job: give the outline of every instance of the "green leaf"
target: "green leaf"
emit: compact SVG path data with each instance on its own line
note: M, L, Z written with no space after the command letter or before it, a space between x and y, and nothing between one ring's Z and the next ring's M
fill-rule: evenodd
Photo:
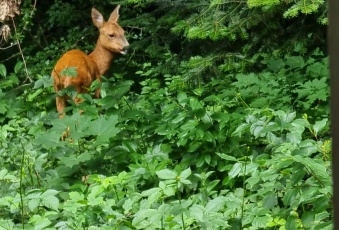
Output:
M288 216L286 221L285 226L286 230L293 229L298 229L297 224L297 218L293 216Z
M298 189L294 188L295 189L291 189L287 190L287 191L284 196L282 200L283 200L284 205L287 206L296 207L296 205L300 202L297 199L298 193L299 193Z
M277 0L247 0L247 5L248 3L249 8L263 6L268 5L272 5L277 4L281 1Z
M151 217L158 216L159 214L159 212L155 209L143 209L139 211L134 215L134 217L132 221L133 226L134 226L138 229L147 229L145 228L149 225L149 221L147 219Z
M209 211L218 212L223 209L226 204L227 200L225 197L221 196L217 197L211 200L207 203L205 209L206 207L206 211Z
M59 73L60 75L60 76L75 77L77 76L77 67L68 67L64 69Z
M84 195L77 192L70 192L69 195L70 199L75 202L81 201L84 200Z
M217 155L221 158L228 161L237 161L237 159L235 157L228 155L224 153L220 153L216 152Z
M190 168L187 168L187 169L181 172L179 176L181 180L182 179L185 179L191 175L191 173L192 173Z
M312 229L316 230L332 230L334 229L333 225L333 221L331 220L332 221L328 221L324 223L318 224Z
M42 79L38 79L34 84L34 85L33 89L37 89L40 88L43 84L43 80Z
M238 176L242 169L242 164L238 162L234 164L232 168L228 174L230 178L234 178Z
M205 114L201 117L202 122L206 124L212 124L213 122L213 120L210 115L210 112L209 112L204 109L202 110L205 110Z
M1 218L0 221L0 226L6 226L6 228L2 228L1 230L15 229L15 224L14 226L13 220Z
M231 117L230 114L226 113L218 112L214 112L216 113L211 114L211 118L214 120L218 121L219 122L227 122L229 121Z
M268 195L264 197L263 202L263 207L270 209L274 208L275 204L276 206L278 202L277 197L277 195L275 193L272 193L268 194Z
M40 199L30 199L28 202L28 207L30 211L34 211L35 209L39 207L40 203Z
M91 105L93 103L93 99L92 96L86 93L82 94L78 94L77 96L79 99L83 99L83 101L86 101L90 103Z
M154 187L156 188L152 188L148 190L143 191L141 194L141 196L148 197L152 195L153 193L157 193L161 191L161 188Z
M310 124L307 119L296 119L292 122L292 126L297 127L304 127L309 128L310 126Z
M202 142L198 141L200 142L190 142L188 148L188 150L186 151L191 152L195 152L202 144Z
M179 92L177 96L177 99L179 103L183 106L185 106L186 102L187 96L185 92Z
M8 170L6 169L2 169L0 172L0 180L3 180L6 175L8 174Z
M37 97L43 93L43 89L39 89L33 92L33 93L28 95L27 101L31 102L35 100Z
M313 125L313 129L316 135L326 126L328 119L326 118L320 121L318 121Z
M56 196L50 195L51 196L47 196L43 197L42 202L43 205L49 208L54 210L58 210L59 204L59 200Z
M14 68L14 73L18 74L17 73L19 72L23 65L23 63L24 62L21 61L17 62Z
M295 118L296 116L296 112L293 112L286 114L284 121L287 123L291 123Z
M202 88L196 88L198 89L194 89L193 92L195 95L200 96L201 96L203 92Z
M305 157L298 155L294 155L296 156L292 156L294 161L299 162L302 164L315 175L317 175L317 178L322 181L320 182L327 185L331 183L331 179L330 175L327 171L327 169L325 165L317 162L313 159L306 157Z
M190 185L193 183L189 180L185 179L180 179L180 183L186 185Z
M33 89L36 89L41 87L42 85L45 89L46 88L53 86L53 82L54 82L53 78L50 76L43 76L43 77L37 80L34 85Z
M189 102L190 106L192 109L192 110L196 110L203 109L203 108L200 102L195 98L190 98Z
M277 123L271 122L260 131L263 133L268 133L273 131L277 131L281 129Z
M97 206L103 204L104 202L103 197L93 197L90 199L88 199L88 205L94 207L92 206Z
M299 170L294 171L291 177L291 184L295 186L296 184L297 186L297 183L303 179L306 174L306 173L303 169L299 169Z
M186 114L185 112L181 112L183 113L179 113L173 120L170 121L175 124L176 124L180 122L185 119L187 115Z
M50 132L42 134L36 134L35 141L34 139L35 144L46 147L47 148L51 148L61 146L65 145L64 144L64 143L60 141L60 136L61 138L62 133Z
M206 109L204 108L199 108L201 109L197 109L193 111L193 113L197 118L201 118L202 119L204 123L211 123L211 121L209 117L206 113Z
M0 74L2 77L6 77L7 75L7 73L6 68L4 64L0 64Z
M268 69L269 69L273 71L274 72L279 72L279 70L283 69L284 65L285 65L284 60L280 59L281 58L277 59L271 58L267 61Z
M130 91L130 89L134 82L132 81L124 81L122 82L114 87L115 92L114 96L118 99L119 99L128 92Z
M301 220L305 228L311 228L314 223L314 218L315 220L314 216L315 218L314 212L308 211L307 211L303 213L302 216Z
M299 144L302 140L302 138L301 133L296 132L293 132L286 134L286 137L287 141L293 144ZM298 131L303 131L299 129Z
M92 158L94 154L95 153L88 151L86 151L82 153L77 157L77 161L78 163L83 162L90 161Z
M264 127L264 125L265 125L263 121L258 121L258 122L252 125L251 124L250 130L252 134L256 137L262 136L262 131Z
M236 128L236 130L231 134L235 136L238 135L236 136L241 137L245 130L247 130L250 126L249 124L245 123L243 124L242 124Z
M7 104L6 102L2 101L0 103L0 114L4 114L8 111Z
M123 205L122 206L124 210L125 213L131 212L129 211L132 210L134 202L134 201L129 198L125 200ZM115 200L114 203L115 205Z
M252 224L255 228L261 228L261 229L266 227L270 217L268 216L257 216L255 217L254 218Z
M52 223L48 218L39 216L40 215L34 215L30 218L29 223L33 223L34 225L34 230L42 230L47 228L45 227L47 227Z
M203 218L205 210L203 206L195 204L193 204L192 207L189 208L189 211L190 217L200 222L203 222L204 221Z
M45 197L54 196L58 194L60 192L58 191L53 189L49 189L45 191L41 196L41 197Z
M67 157L59 157L60 162L64 165L70 168L71 168L75 165L79 164L79 162L76 156L72 155L71 155Z
M305 66L304 59L303 57L299 56L289 56L286 61L286 64L289 66L294 69L295 68L301 68Z
M161 197L162 196L162 192L160 191L163 191L159 188L153 188L147 191L149 192L147 193L148 197L148 204L151 205L157 202L158 202L158 201ZM146 195L145 193L144 195Z
M93 135L97 135L97 141L100 143L108 142L109 139L115 136L119 133L120 130L116 127L115 126L118 122L118 116L114 115L107 117L101 116L97 119L92 122L91 123L89 127L90 131Z
M163 189L163 193L164 193L166 197L170 197L175 195L176 191L174 187L172 186L168 186Z
M198 124L197 122L193 120L190 120L188 121L181 126L181 129L184 130L193 130Z
M161 179L167 180L172 179L176 179L177 177L177 173L174 171L168 169L164 169L156 172L157 176Z
M309 187L305 189L304 189L302 193L301 194L301 198L305 203L309 202L313 202L314 201L314 197L319 193L319 191L318 187ZM330 191L326 194L329 194L333 191ZM327 193L322 191L321 191L321 193Z

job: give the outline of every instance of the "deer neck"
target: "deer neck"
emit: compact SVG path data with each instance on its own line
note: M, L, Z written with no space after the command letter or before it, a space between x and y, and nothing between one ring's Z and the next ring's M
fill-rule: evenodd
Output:
M100 75L103 75L108 69L112 61L114 56L112 52L105 48L101 45L100 39L98 39L96 46L92 53L89 54L89 58L90 56L96 64L99 70Z

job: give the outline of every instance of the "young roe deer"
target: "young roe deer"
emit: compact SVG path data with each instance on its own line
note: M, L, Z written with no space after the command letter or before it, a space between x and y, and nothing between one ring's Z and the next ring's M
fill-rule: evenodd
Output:
M124 30L118 25L119 11L120 5L118 5L111 14L107 23L104 19L101 13L94 8L92 8L91 16L94 24L99 30L100 34L93 52L88 55L81 51L76 49L68 51L59 59L52 72L52 75L54 79L54 88L56 93L67 87L72 87L78 92L76 94L87 93L93 81L96 80L100 81L100 76L104 74L109 67L111 62L116 54L126 54L126 48L129 44L124 35ZM70 98L68 95L57 95L56 100L56 107L61 119L64 115L64 109L66 104L66 100ZM75 68L77 73L76 77L67 76L67 71L62 71L68 68ZM79 103L83 100L77 97L74 99L75 103ZM98 98L100 94L100 88L96 90L95 95Z

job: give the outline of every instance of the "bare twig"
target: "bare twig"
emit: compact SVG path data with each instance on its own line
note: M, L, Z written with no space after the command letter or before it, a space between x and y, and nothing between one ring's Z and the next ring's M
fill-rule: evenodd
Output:
M0 50L5 50L10 48L16 45L15 43L12 44L4 48L0 47Z
M17 32L15 23L13 17L12 20L14 31L16 36L15 37L17 44L19 50L24 64L26 74L26 78L23 83L24 85L27 81L28 80L31 84L33 81L29 75L27 66L25 58L23 54L22 48L21 47L20 42L17 36Z
M35 0L33 6L33 8L32 8L30 16L32 17L35 9L36 7L37 0Z
M20 55L20 53L16 53L11 56L5 59L1 60L0 59L0 63L2 63L11 59L19 55Z

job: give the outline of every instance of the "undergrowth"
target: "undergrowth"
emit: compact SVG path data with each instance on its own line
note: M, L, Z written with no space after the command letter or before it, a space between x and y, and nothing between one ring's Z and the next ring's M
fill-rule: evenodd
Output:
M104 98L94 100L88 95L81 95L85 102L79 105L70 105L65 119L58 119L56 112L42 111L32 114L31 108L39 109L40 104L35 102L38 93L49 95L51 90L51 82L48 77L41 77L32 90L27 89L25 97L31 99L25 103L18 103L18 97L3 93L1 103L2 120L8 122L1 127L1 168L0 229L114 229L328 229L332 228L330 160L331 156L327 108L328 90L320 82L327 81L327 61L317 53L318 63L314 59L304 60L300 56L268 61L266 72L236 75L231 84L218 79L193 90L179 91L170 90L171 78L167 78L166 87L159 87L160 81L150 78L141 82L142 89L139 94L129 92L133 82L124 80L104 80L102 87ZM59 139L69 127L70 133L65 142ZM309 74L313 79L303 83L302 74ZM316 93L309 95L302 92L309 87ZM1 74L7 78L5 67L1 65ZM7 79L15 81L15 72ZM298 59L298 64L291 65L291 60ZM79 110L85 110L80 116Z

